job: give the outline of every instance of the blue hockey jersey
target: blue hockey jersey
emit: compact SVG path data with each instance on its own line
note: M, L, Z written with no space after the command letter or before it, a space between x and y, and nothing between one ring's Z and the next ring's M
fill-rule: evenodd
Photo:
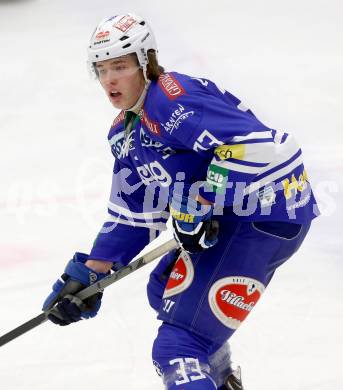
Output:
M199 193L204 198L215 203L214 217L224 223L239 219L246 221L268 220L304 223L314 218L318 213L315 201L303 162L301 150L292 135L269 128L259 121L238 99L209 80L196 78L173 72L162 74L158 80L150 83L141 111L136 118L132 113L122 111L114 121L109 133L108 138L115 159L111 194L108 209L109 216L95 242L90 257L96 259L126 264L166 227L168 216L168 196L175 187L192 197ZM125 126L132 116L131 126Z

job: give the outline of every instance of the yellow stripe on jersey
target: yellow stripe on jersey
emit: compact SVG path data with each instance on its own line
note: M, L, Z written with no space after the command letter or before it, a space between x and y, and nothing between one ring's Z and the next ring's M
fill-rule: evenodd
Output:
M221 160L226 160L232 158L236 159L241 160L244 158L245 154L245 145L243 144L237 144L235 145L221 145L216 148L214 152Z

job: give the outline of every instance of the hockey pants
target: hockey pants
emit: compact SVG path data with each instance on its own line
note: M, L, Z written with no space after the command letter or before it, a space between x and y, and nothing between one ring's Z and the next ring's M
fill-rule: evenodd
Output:
M152 356L155 365L163 378L167 390L206 390L221 389L224 378L231 373L230 355L225 346L226 342L254 308L271 279L276 269L297 251L309 230L310 224L302 225L280 222L244 222L230 221L230 223L221 223L218 244L203 252L191 255L185 252L171 252L162 258L151 274L147 290L150 304L158 313L158 319L163 321L153 346Z

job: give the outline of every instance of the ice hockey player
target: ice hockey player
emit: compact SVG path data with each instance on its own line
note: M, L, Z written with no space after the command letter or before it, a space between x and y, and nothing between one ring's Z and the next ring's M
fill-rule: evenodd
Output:
M308 232L312 220L317 214L317 207L303 162L301 150L292 135L266 126L233 95L209 80L167 71L159 65L154 35L145 19L131 13L107 18L100 22L92 35L88 49L89 66L115 108L121 110L109 132L108 139L114 158L113 181L106 220L89 254L76 253L67 265L62 278L53 284L53 291L44 302L44 310L57 301L56 311L48 317L56 324L65 325L96 316L102 300L101 292L83 302L65 296L66 291L72 294L126 265L166 228L167 218L171 216L173 233L181 248L163 257L151 274L147 287L148 300L162 322L152 349L152 360L167 390L238 390L243 388L238 371L231 368L228 340L256 305L277 268L297 251Z

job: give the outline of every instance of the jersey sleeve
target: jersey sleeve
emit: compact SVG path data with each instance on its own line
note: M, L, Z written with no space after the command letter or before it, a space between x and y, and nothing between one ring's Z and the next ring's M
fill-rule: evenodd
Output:
M166 229L166 224L169 214L166 210L166 203L156 202L156 193L151 189L144 185L134 169L126 167L122 167L117 159L114 164L111 193L108 205L108 217L97 237L93 245L90 255L92 259L119 263L126 265L147 245L158 236L160 232Z
M206 184L200 187L200 194L206 199L213 202L219 201L224 206L231 206L234 202L235 195L240 194L236 187L242 184L247 187L273 160L275 156L275 148L274 139L276 131L267 127L258 120L251 111L245 108L239 100L228 92L220 89L214 84L207 80L196 80L192 83L199 83L200 87L195 87L189 94L185 93L174 102L188 114L184 120L179 120L178 126L173 129L172 136L188 148L211 160L207 173Z

